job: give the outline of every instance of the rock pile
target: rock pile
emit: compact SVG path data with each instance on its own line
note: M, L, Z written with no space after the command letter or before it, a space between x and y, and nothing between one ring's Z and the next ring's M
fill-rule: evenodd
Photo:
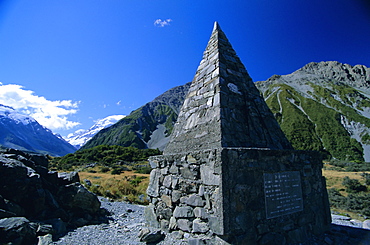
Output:
M11 242L13 244L34 244L41 241L50 240L51 242L51 237L56 238L65 233L67 228L73 228L85 225L103 222L105 218L106 211L100 208L100 202L96 196L80 184L78 173L74 172L70 173L60 173L48 171L48 160L44 155L30 154L21 151L10 149L0 150L0 244Z

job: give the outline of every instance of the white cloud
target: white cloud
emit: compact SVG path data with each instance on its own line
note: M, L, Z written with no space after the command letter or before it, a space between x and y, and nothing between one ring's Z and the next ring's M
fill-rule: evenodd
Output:
M48 100L44 97L35 95L33 91L29 90L25 90L22 86L14 84L10 84L6 85L0 84L0 104L2 104L13 107L14 109L30 116L37 120L40 124L52 130L59 129L70 129L80 124L79 122L75 122L68 119L68 116L77 113L78 106L79 102L73 102L70 100L62 100L52 101Z
M172 22L172 19L168 19L164 20L160 19L158 19L154 21L154 25L158 27L163 27L171 24L169 23Z

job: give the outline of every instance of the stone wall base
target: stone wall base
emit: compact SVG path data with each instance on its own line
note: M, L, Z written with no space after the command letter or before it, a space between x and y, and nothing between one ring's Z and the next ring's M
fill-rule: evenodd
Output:
M149 225L170 232L178 232L194 239L208 241L212 244L260 244L289 244L305 242L311 235L318 235L328 230L331 222L330 212L325 181L321 171L322 162L317 152L286 150L274 150L247 148L222 148L169 155L155 156L149 159L153 169L150 175L150 182L147 192L150 202L145 211L145 216Z

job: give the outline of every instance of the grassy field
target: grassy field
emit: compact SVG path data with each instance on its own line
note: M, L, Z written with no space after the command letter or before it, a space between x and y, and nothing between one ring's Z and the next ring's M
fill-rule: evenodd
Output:
M362 221L368 219L369 213L367 210L369 206L369 201L367 201L370 193L368 186L366 184L366 180L364 176L364 173L370 174L370 171L356 172L345 171L345 168L340 168L327 164L325 164L322 170L323 175L326 179L326 183L328 191L330 203L331 203L331 210L340 213L338 214L348 215L352 218ZM358 180L359 183L364 186L364 191L359 192L357 193L349 192L343 182L346 177L347 177L353 180ZM342 197L336 196L330 191L334 189L338 191Z
M345 186L342 184L344 177L348 176L350 178L359 180L361 184L365 185L365 179L360 175L364 172L350 172L333 170L332 166L327 164L322 170L323 174L323 175L326 179L327 189L335 188L339 190L340 191L342 195L347 196L348 194L345 190ZM370 173L370 172L365 172L366 173Z
M122 200L129 201L135 203L146 204L146 191L149 181L149 174L136 173L133 171L124 171L119 174L112 174L107 172L105 173L99 172L93 169L89 169L88 171L80 171L79 174L81 182L86 186L89 190L98 195L107 197L116 200ZM92 182L90 186L86 183L86 179Z

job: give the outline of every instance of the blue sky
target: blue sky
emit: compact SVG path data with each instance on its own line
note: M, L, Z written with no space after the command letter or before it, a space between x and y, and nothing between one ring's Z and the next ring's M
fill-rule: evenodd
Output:
M33 116L42 124L65 136L69 133L81 128L89 128L95 120L116 114L126 115L172 87L184 84L192 80L211 33L214 21L218 21L254 81L265 80L275 74L283 75L291 73L308 63L334 60L352 65L363 64L370 68L370 6L368 0L286 0L272 1L264 0L194 1L174 0L170 1L160 0L0 0L0 103L7 104Z

